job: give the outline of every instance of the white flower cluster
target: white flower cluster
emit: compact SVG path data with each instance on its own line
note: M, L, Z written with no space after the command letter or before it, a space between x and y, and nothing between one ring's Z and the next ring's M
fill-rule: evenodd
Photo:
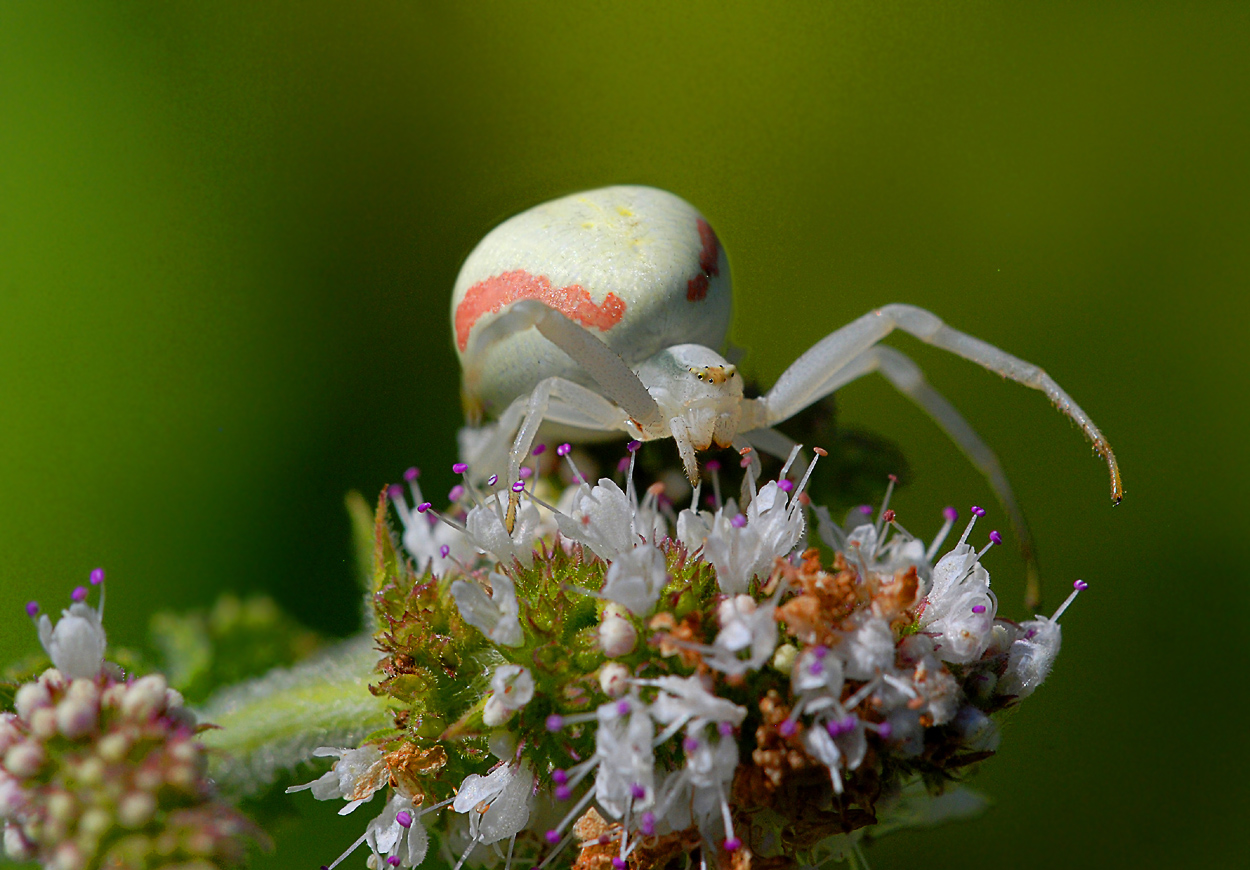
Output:
M338 759L331 771L305 786L319 799L345 799L344 814L391 784L392 796L351 850L368 843L371 867L414 867L424 859L428 838L419 819L447 805L463 821L458 870L478 847L507 843L508 859L530 820L536 797L570 805L555 824L538 828L550 850L541 867L577 838L580 824L592 811L607 831L581 848L610 848L613 868L623 870L649 842L693 830L712 856L743 849L730 796L743 765L755 765L763 789L784 779L788 765L821 765L828 773L831 796L843 796L868 757L920 757L931 734L940 733L970 757L981 757L998 747L997 727L987 713L1029 694L1046 678L1060 644L1059 613L1020 624L1001 619L982 558L999 536L979 551L967 543L982 512L978 507L956 545L933 564L957 514L948 507L945 523L928 547L899 526L887 503L841 528L803 495L814 461L796 484L786 476L799 453L796 447L777 480L759 486L747 460L742 510L732 498L702 510L697 487L690 507L675 513L653 487L640 499L633 483L634 441L624 488L608 478L586 483L563 444L555 452L569 464L574 484L548 502L538 496L534 471L503 490L480 492L468 479L452 491L453 510L439 514L423 499L414 469L407 474L414 506L394 487L389 495L404 526L403 543L417 568L445 578L460 616L512 661L495 665L477 709L499 763L489 773L466 776L451 799L426 807L389 773L383 752L374 747L317 750ZM527 752L543 735L518 731L519 714L541 693L540 676L518 652L528 643L516 573L536 566L536 546L541 555L579 547L584 559L605 562L601 588L570 590L601 599L597 637L603 661L595 676L606 700L588 711L545 716L546 739L559 745L562 735L593 734L593 755L571 753L568 767L536 766ZM705 617L682 628L670 613L671 554L676 546L690 562L714 569L715 585ZM774 674L753 753L742 753L743 725L754 713L733 690L760 671ZM828 571L808 544L809 515L837 558ZM640 627L653 632L640 649ZM703 618L715 628L702 635Z

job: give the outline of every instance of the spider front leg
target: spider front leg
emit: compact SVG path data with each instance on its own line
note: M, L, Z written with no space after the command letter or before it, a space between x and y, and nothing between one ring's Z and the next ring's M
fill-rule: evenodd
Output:
M1123 488L1115 456L1108 442L1090 418L1044 370L971 336L948 327L935 315L914 305L891 304L869 313L827 336L802 355L779 379L762 401L766 407L765 425L772 425L789 417L830 393L844 382L843 371L895 329L901 329L928 343L955 353L1005 377L1046 394L1057 408L1076 423L1092 442L1096 451L1107 463L1110 475L1112 501L1118 505L1123 496Z
M540 382L530 394L514 401L487 437L487 444L478 446L477 455L484 460L505 455L507 466L503 478L509 486L520 480L520 468L530 452L541 424L547 420L584 429L604 431L621 431L631 434L638 434L629 417L619 408L586 387L558 377L551 377ZM513 527L519 496L516 490L510 490L505 525L510 532Z
M527 299L514 302L488 325L474 332L465 355L466 359L482 360L491 346L517 332L533 327L570 357L599 385L602 395L618 405L642 426L656 426L660 421L660 408L637 375L617 354L590 332L561 313L537 300ZM467 366L465 380L471 382L477 378L479 372L472 366Z
M641 434L624 411L586 387L558 377L551 377L540 382L529 397L517 400L526 404L525 412L509 453L506 479L510 485L520 479L520 465L529 454L540 426L544 420L600 431L620 431L637 436Z

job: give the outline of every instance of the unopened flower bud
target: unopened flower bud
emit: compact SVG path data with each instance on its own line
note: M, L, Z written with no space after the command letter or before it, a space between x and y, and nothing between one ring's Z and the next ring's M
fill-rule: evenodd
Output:
M16 727L17 715L12 713L0 713L0 756L22 739L21 731Z
M93 838L97 838L109 830L112 824L112 815L106 810L99 807L94 807L86 810L79 819L78 827L80 831Z
M618 698L625 694L629 687L630 671L622 664L613 662L605 664L600 670L599 679L601 689L611 698Z
M96 726L99 693L93 682L79 679L74 681L56 709L56 722L61 734L70 739L76 739L87 734Z
M122 760L128 752L131 744L130 738L121 733L112 733L106 735L97 742L97 753L105 763L116 763Z
M608 658L615 658L629 653L634 649L637 639L637 633L631 620L627 618L625 610L620 605L610 604L605 609L599 628L599 638L601 647Z
M49 795L46 800L46 804L49 817L64 825L73 820L75 812L75 802L72 796L67 791L59 790Z
M142 720L165 710L167 684L163 676L155 673L144 677L131 684L121 702L121 711L129 718Z
M53 858L50 866L51 870L82 870L85 864L85 860L81 850L74 843L66 842L59 845L53 854Z
M36 739L42 741L46 740L57 733L57 723L56 710L49 707L43 707L32 712L29 721L31 735Z
M86 758L79 765L76 772L76 778L83 786L97 786L102 783L105 771L105 765L102 759L94 755Z
M17 781L0 769L0 820L13 818L26 802L26 795Z
M150 793L140 791L127 794L120 802L118 808L118 821L123 827L135 829L145 825L152 817L156 808L155 800Z
M46 686L38 682L23 684L17 691L14 702L15 710L18 717L29 722L34 711L42 707L48 707L51 703L51 695Z
M24 779L33 776L38 772L44 761L44 753L42 747L36 743L27 741L10 748L4 757L4 768L13 776Z
M782 644L776 649L771 662L773 667L780 672L787 675L791 673L795 662L798 658L799 652L797 648L790 644Z
M18 826L11 824L6 824L4 831L4 849L6 856L14 861L22 862L32 860L36 854L36 847L24 835Z

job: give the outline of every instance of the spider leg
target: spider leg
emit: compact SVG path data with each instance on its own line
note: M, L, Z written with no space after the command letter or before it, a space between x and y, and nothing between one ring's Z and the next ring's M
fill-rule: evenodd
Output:
M528 454L542 422L546 420L592 429L638 433L631 428L629 418L624 411L586 387L558 377L551 377L540 382L525 401L525 412L510 451L506 479L510 483L519 479L520 465Z
M948 327L935 314L914 306L893 303L869 313L825 337L805 353L785 371L762 401L766 408L765 423L771 425L787 418L827 395L844 383L843 370L895 329L900 329L930 344L955 353L1005 377L1046 394L1057 408L1076 423L1092 442L1095 450L1107 463L1111 480L1111 497L1117 505L1123 497L1123 488L1115 456L1108 442L1090 418L1044 370L971 336Z
M923 373L913 360L894 348L878 345L863 353L840 371L835 389L872 372L879 372L901 393L909 398L930 415L943 431L962 451L987 480L1006 513L1015 533L1026 568L1026 605L1033 608L1040 601L1040 582L1034 543L1029 525L997 457L954 406L925 380Z
M540 426L545 419L589 428L610 431L618 430L639 434L629 418L622 410L593 391L570 381L557 377L550 377L540 382L527 399L516 400L514 406L524 400L525 410L508 456L507 472L504 479L510 484L520 480L520 465L529 454ZM511 532L519 499L518 493L513 489L509 494L509 504L505 525Z
M475 479L484 479L492 473L501 473L510 482L514 482L520 466L532 444L534 436L529 436L525 445L516 445L519 451L513 464L514 441L520 428L531 412L537 413L537 422L550 421L589 430L630 432L627 416L621 409L586 387L558 378L551 378L559 384L545 386L542 382L535 391L514 400L496 422L479 427L466 427L460 430L460 457L468 464ZM541 387L543 393L535 395Z
M644 427L658 425L661 416L659 407L639 378L619 356L593 334L558 311L537 300L526 299L515 302L487 325L474 332L464 356L466 360L483 360L490 346L519 331L533 327L575 361L599 386L604 396L617 404ZM465 378L469 383L476 379L477 374L470 365L466 370Z

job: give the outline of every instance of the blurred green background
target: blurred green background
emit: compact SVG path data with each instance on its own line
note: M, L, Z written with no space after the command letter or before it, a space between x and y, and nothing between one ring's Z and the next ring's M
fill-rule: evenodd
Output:
M706 213L729 252L737 291L733 340L749 350L745 369L766 384L825 332L886 301L909 301L1049 369L1105 429L1121 459L1129 496L1112 510L1102 465L1042 398L905 337L895 337L998 450L1031 517L1052 591L1084 576L1092 587L1065 619L1065 649L1050 681L1007 726L1002 752L974 781L998 803L979 821L887 839L869 849L875 867L1217 866L1244 856L1246 706L1237 677L1247 644L1247 275L1250 270L1250 8L1243 4L988 4L365 3L56 4L0 3L0 662L36 647L20 605L33 596L57 607L96 564L110 572L108 628L115 643L140 644L153 609L207 604L222 590L269 591L303 621L328 634L350 634L357 615L344 491L374 492L418 462L437 491L449 486L460 407L446 306L461 258L499 219L552 196L614 182L648 183L678 192ZM991 501L986 486L924 416L874 378L841 393L843 418L899 441L917 474L895 506L926 534L942 505ZM259 867L317 866L336 855L364 824L308 802ZM990 565L1007 615L1022 616L1020 561L1004 549Z

